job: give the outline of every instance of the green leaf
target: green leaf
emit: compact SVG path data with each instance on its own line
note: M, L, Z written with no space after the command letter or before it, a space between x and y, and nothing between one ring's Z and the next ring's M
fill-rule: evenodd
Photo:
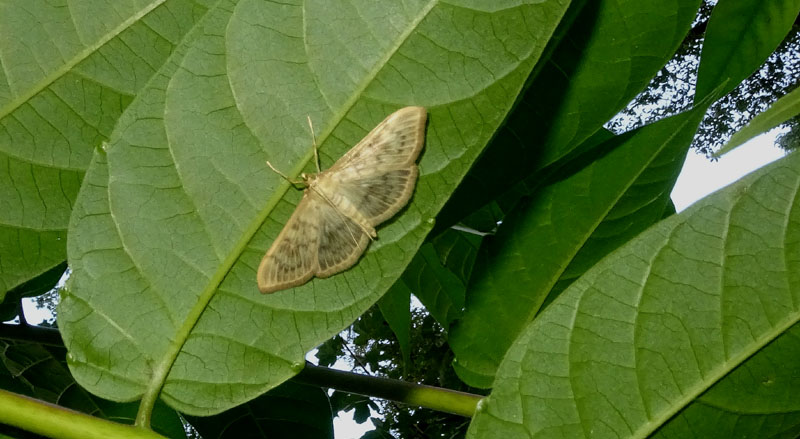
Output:
M137 403L116 403L97 398L78 386L67 368L65 358L66 351L61 347L51 347L32 343L0 341L0 387L28 396L102 418L122 423L132 424L137 411ZM163 404L158 404L154 410L153 425L154 430L169 437L182 437L185 433L177 413Z
M786 121L800 114L800 88L797 88L779 99L775 102L766 110L755 117L745 126L733 135L729 141L715 154L715 157L720 157L753 138L768 131Z
M378 306L383 317L397 338L402 356L403 366L405 369L409 363L410 357L410 331L411 323L410 296L411 292L402 280L398 280L389 289L378 302Z
M257 438L272 439L295 438L333 438L332 414L327 394L320 388L291 382L286 382L269 392L251 401L214 416L208 417L195 417L187 416L187 420L200 434L205 439Z
M363 424L369 418L371 413L369 408L369 404L362 404L355 405L353 417L354 421L359 424ZM368 399L365 400L365 402L369 403Z
M800 370L797 359L800 324L798 273L800 226L797 204L800 181L800 155L794 154L769 166L694 205L685 212L663 220L605 258L571 286L525 329L503 360L493 390L473 420L468 437L648 437L653 433L666 437L768 437L800 427L796 395L800 387Z
M537 140L543 154L539 159L539 168L553 163L594 134L648 84L650 80L674 54L688 32L699 5L700 0L674 0L669 2L654 0L602 0L588 3L542 73L526 97L537 114L536 122Z
M433 218L508 112L566 7L563 2L551 1L488 11L437 2L361 1L334 5L328 1L282 2L243 0L224 2L209 12L122 116L104 156L98 153L86 176L70 225L69 262L74 272L59 309L59 325L70 352L70 368L78 381L96 394L116 400L142 399L139 422L145 425L150 407L158 396L178 410L195 415L212 415L251 399L280 384L302 368L305 353L355 320L393 284L430 230ZM289 174L314 169L306 117L313 119L323 166L327 167L393 110L412 103L428 106L430 123L415 197L401 215L379 229L379 236L353 270L264 297L255 286L255 267L301 196L266 167L266 159Z
M721 95L726 94L735 88L761 65L787 35L800 11L800 0L720 0L715 6L708 23L699 66L695 97L695 103L705 98L718 86L724 84Z
M569 10L573 14L579 14L516 107L437 219L437 228L447 227L491 201L514 185L542 169L569 157L570 153L581 145L588 146L591 137L604 131L603 125L630 102L673 55L686 35L696 14L700 0L604 0L590 1L579 11Z
M484 263L479 263L471 283L463 318L452 327L449 342L456 355L455 367L460 377L472 387L488 388L492 383L496 370L512 342L540 310L548 297L554 298L563 288L604 256L661 218L668 202L670 191L682 166L686 152L704 112L702 108L663 120L639 129L631 135L620 137L626 140L595 162L567 178L545 188L506 218L497 235L486 239ZM621 141L615 138L607 143L617 144Z
M402 280L425 306L431 314L444 328L448 328L452 322L461 316L468 282L481 240L480 236L452 229L448 229L422 246L403 273Z
M6 292L54 268L66 260L66 231L71 210L93 150L109 137L113 127L124 110L205 9L199 1L184 0L158 1L146 3L131 1L98 2L82 1L27 2L0 2L0 49L3 67L0 71L0 207L0 294L0 302Z

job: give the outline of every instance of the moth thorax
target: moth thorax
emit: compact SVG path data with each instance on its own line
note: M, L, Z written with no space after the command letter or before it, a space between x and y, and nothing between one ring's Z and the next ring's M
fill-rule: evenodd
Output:
M300 176L303 182L306 186L310 186L315 185L318 177L318 175L313 173L312 174L302 173L301 172Z

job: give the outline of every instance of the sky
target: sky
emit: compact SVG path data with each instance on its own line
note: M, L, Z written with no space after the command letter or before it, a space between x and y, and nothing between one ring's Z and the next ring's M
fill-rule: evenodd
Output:
M704 155L692 152L688 154L682 170L672 192L671 197L678 212L685 210L688 206L723 187L732 183L749 173L784 156L784 151L775 146L775 139L779 131L775 130L754 138L714 162L709 161Z

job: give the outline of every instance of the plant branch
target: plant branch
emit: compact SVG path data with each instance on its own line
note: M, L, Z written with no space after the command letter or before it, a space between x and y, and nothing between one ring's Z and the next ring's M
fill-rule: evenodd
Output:
M458 391L402 381L335 370L306 363L305 369L292 379L298 382L394 401L410 405L414 405L468 417L473 416L477 403L483 396ZM64 346L57 329L32 326L12 325L2 324L0 328L0 339L7 339Z
M63 341L58 330L58 329L25 324L8 324L0 323L0 339L10 340L41 344L59 347L64 347Z
M338 390L395 401L406 404L419 406L467 417L473 416L478 402L483 396L453 390L389 379L358 374L321 367L306 362L305 368L292 379L298 382L323 387L334 388Z
M109 438L128 439L164 439L164 437L148 429L141 428L109 421L35 399L5 391L0 389L0 423L10 425L53 438L64 439L105 439Z

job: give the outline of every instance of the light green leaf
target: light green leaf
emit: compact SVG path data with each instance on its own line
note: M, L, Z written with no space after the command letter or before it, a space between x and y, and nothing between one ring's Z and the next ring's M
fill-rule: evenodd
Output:
M99 153L85 180L71 222L69 252L72 280L60 306L59 325L70 352L69 363L75 378L94 393L117 400L143 399L139 422L145 425L150 408L158 395L176 409L196 416L217 413L262 394L301 370L305 353L355 320L393 284L430 230L434 217L511 107L567 4L551 0L489 12L433 1L359 1L333 6L329 1L281 2L243 0L224 2L210 11L123 115L108 145L106 158ZM379 230L379 238L355 267L339 275L266 296L257 293L254 269L301 196L267 168L266 159L289 174L314 169L306 116L313 119L323 167L327 167L394 109L413 103L429 107L428 136L420 163L421 176L409 207Z
M695 102L705 99L716 87L725 84L719 95L726 94L735 88L761 65L787 35L800 11L800 0L720 0L714 7L707 28L702 50L695 95Z
M800 427L796 395L800 387L800 368L797 361L800 302L798 275L800 227L797 204L800 181L800 155L794 154L765 168L702 201L680 214L662 221L604 259L571 286L527 327L503 360L491 396L481 404L467 437L648 437L655 432L662 437L766 437Z
M768 131L786 121L800 114L800 88L798 88L777 100L766 110L755 117L745 126L733 135L729 141L714 155L720 157L753 138Z
M10 1L0 3L0 117L0 267L0 301L7 291L52 269L66 260L66 231L71 210L93 150L108 138L121 113L205 10L203 1L180 0L143 2L134 0L107 2L80 0Z

